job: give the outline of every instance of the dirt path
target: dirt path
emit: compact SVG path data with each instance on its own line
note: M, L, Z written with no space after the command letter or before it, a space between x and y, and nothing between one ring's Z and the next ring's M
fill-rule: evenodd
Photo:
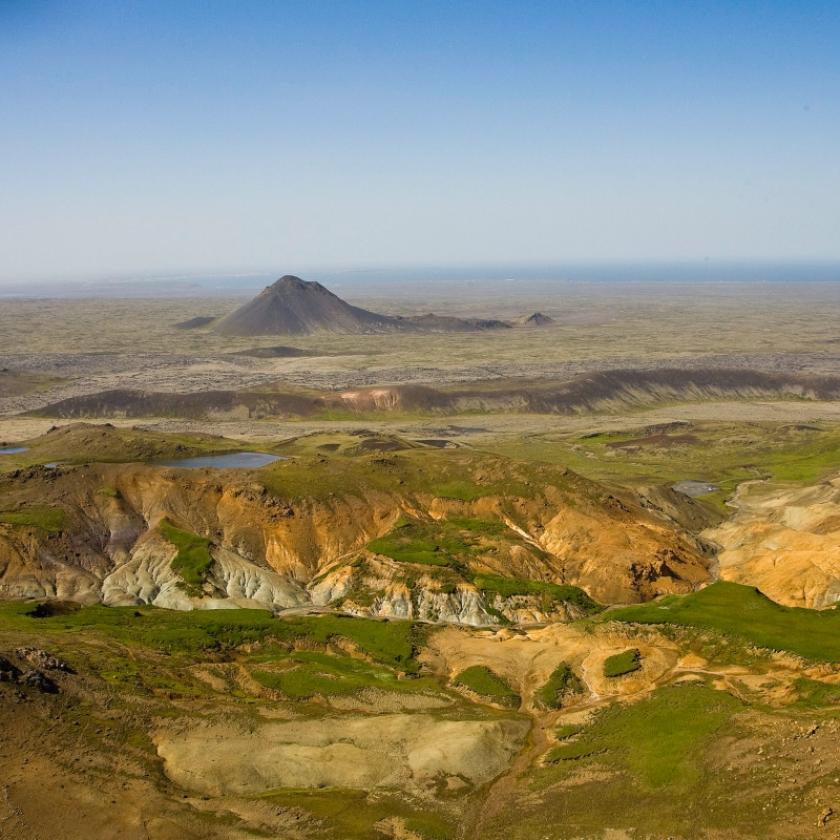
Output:
M519 753L507 771L492 783L483 797L473 805L472 812L464 821L459 835L462 840L482 840L486 835L486 828L493 825L497 815L506 809L511 801L516 797L520 777L528 771L548 747L549 741L545 725L532 716L532 724L526 748Z

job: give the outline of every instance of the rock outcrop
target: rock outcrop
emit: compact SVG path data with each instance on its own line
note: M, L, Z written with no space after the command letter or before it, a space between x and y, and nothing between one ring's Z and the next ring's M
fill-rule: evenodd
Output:
M733 502L737 509L732 518L717 527L704 532L705 536L721 548L718 554L719 572L721 579L756 586L773 601L790 606L817 608L832 607L840 603L840 477L808 487L782 487L762 482L742 484Z
M0 599L50 599L114 605L151 604L175 609L253 607L281 610L305 607L338 607L350 613L486 626L506 622L532 624L575 617L577 608L535 586L520 589L477 583L477 579L531 581L578 586L601 603L633 602L672 592L685 592L709 579L710 560L701 544L669 516L627 495L622 498L565 470L545 467L544 485L517 484L512 463L487 457L475 461L487 481L499 470L508 470L513 489L500 492L492 483L471 501L448 498L404 481L403 474L420 486L426 479L412 472L408 458L403 466L372 453L347 460L358 473L339 494L282 497L259 482L259 473L102 464L56 469L32 468L7 477L0 486L0 508L34 512L30 517L0 525ZM388 534L405 516L427 529L453 529L451 522L477 523L485 532L460 534L466 542L450 557L443 548L438 567L377 553L371 542ZM207 543L208 559L199 585L187 584L173 562L180 550L160 532L164 519ZM310 464L313 486L334 468L325 458ZM59 511L40 525L36 512ZM457 455L465 478L470 455ZM275 478L290 462L279 462Z

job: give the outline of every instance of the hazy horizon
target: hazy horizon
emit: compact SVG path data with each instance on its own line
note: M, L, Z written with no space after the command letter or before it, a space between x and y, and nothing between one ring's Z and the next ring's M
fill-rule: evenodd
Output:
M840 262L840 50L840 5L822 3L588 4L390 4L377 2L300 4L24 2L0 4L0 111L4 127L0 140L0 282L189 272L220 273L274 266L304 274L306 266L491 265L659 261Z
M610 262L582 261L562 264L439 265L343 267L308 266L276 270L228 271L197 271L134 273L20 280L0 280L0 297L78 297L104 295L112 297L154 297L208 295L245 295L258 291L284 274L296 274L306 280L319 281L340 294L401 293L429 288L438 293L447 285L454 294L480 283L486 290L508 284L531 291L548 290L560 285L609 284L799 284L840 282L840 261L803 262L721 261L658 261Z

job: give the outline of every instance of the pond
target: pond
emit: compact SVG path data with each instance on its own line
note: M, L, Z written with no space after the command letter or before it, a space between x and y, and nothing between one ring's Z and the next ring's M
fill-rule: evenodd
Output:
M690 497L694 498L715 492L719 489L715 484L694 480L683 480L672 485L672 489Z
M157 462L159 465L183 468L251 469L259 468L279 460L284 460L283 456L260 452L246 451L214 455L209 455L165 460Z
M19 454L27 451L29 447L17 447L12 446L8 447L0 447L0 455L6 455Z

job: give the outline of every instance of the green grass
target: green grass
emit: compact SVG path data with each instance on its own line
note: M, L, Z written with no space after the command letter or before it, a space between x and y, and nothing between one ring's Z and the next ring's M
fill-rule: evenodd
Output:
M193 654L202 651L223 650L281 635L286 631L286 625L264 610L202 610L187 612L173 611L151 607L108 607L97 605L80 608L67 613L43 618L32 617L34 607L32 603L11 602L0 604L0 630L11 630L57 636L79 634L99 636L170 653Z
M436 496L441 498L468 502L477 500L489 494L485 488L475 483L465 479L450 479L449 481L439 482L434 482L429 485L429 490Z
M588 614L596 612L601 608L581 589L571 585L562 585L539 581L524 580L491 575L479 575L474 578L473 582L486 598L496 595L507 598L519 595L533 595L542 597L548 606L560 603L568 603Z
M8 630L59 636L77 633L111 638L130 645L136 645L175 654L190 655L203 651L226 651L248 644L275 641L290 644L298 640L324 645L337 638L347 639L377 662L414 674L420 669L414 653L422 645L424 628L406 621L391 622L331 615L298 617L287 619L276 618L268 611L249 609L178 611L149 607L107 607L99 605L79 608L66 613L44 618L33 617L34 604L18 602L0 603L0 631Z
M421 625L406 621L382 621L371 619L345 617L327 614L322 616L291 619L282 622L288 626L299 630L302 635L317 642L325 643L336 637L343 637L352 641L365 653L375 660L414 675L420 669L414 655L422 644L425 630Z
M669 596L654 602L611 610L605 615L609 619L626 622L685 626L712 630L769 650L788 651L809 660L840 662L840 612L836 609L820 611L782 606L772 601L754 588L730 582L719 581L707 587L685 596Z
M507 459L487 453L476 453L463 450L434 450L424 448L346 457L336 453L303 454L269 465L260 471L260 482L273 494L283 498L309 498L324 499L332 496L363 495L371 492L414 493L467 502L490 496L532 498L547 483L563 484L567 480L565 471L544 465L511 462Z
M368 550L391 558L398 562L457 568L465 572L464 564L471 558L478 555L488 548L487 540L495 540L489 547L495 547L506 535L514 536L503 523L496 520L454 516L438 521L400 520L389 533L370 542L367 546Z
M257 448L253 445L205 434L167 433L131 428L116 428L109 424L92 422L75 427L66 426L26 442L27 451L11 456L4 456L2 469L54 462L65 464L147 462L166 458L189 457L202 454L219 453Z
M349 602L362 607L371 607L382 593L367 588L359 578L353 577L350 588L339 598L331 602L334 607L339 608Z
M588 478L632 484L671 483L685 479L696 479L716 483L720 489L716 492L700 498L701 502L720 513L729 512L724 503L742 481L763 478L801 483L812 483L840 467L840 430L835 426L805 428L788 423L765 422L705 421L667 432L665 438L690 435L695 441L676 441L670 445L643 442L649 431L643 428L581 436L557 435L529 436L514 440L506 438L491 446L494 451L514 458L563 464ZM633 449L622 449L620 444L641 439L641 444Z
M62 531L66 521L66 514L64 510L59 508L38 506L33 506L19 510L4 512L0 512L0 523L23 527L34 527L52 533Z
M560 709L565 699L571 695L580 693L583 687L581 682L567 662L562 662L552 673L546 683L535 693L534 698L538 705L546 709Z
M318 695L327 697L355 694L364 689L375 689L393 692L418 692L439 691L439 684L432 678L398 679L393 670L347 656L326 654L316 651L295 651L290 654L275 659L274 662L283 666L283 670L254 669L251 674L261 685L281 692L291 699L306 700Z
M399 522L393 530L384 536L368 543L367 547L369 551L389 557L398 562L437 566L449 566L456 562L457 558L469 552L471 547L443 525L435 523L407 522Z
M579 734L584 728L582 725L572 724L565 724L558 727L555 731L555 736L559 742L565 741L570 739Z
M641 666L641 655L638 649L633 648L611 656L606 659L603 664L603 672L605 677L612 678L622 676L640 670Z
M480 696L492 701L508 707L517 707L520 702L520 698L504 680L487 667L475 665L467 668L459 673L452 682L457 686L465 687Z
M453 515L450 515L446 521L449 525L474 535L489 537L497 537L505 535L511 536L510 530L504 522L494 519Z
M804 677L798 677L794 683L794 688L797 694L797 698L793 704L797 707L807 709L815 709L840 705L840 685L826 683Z
M559 745L551 750L547 758L550 763L578 766L582 763L604 765L628 776L628 783L643 789L668 789L676 791L687 791L697 784L704 773L704 753L715 734L742 708L741 703L730 695L699 685L681 685L661 688L645 699L629 705L615 704L597 715L591 724L571 741Z
M159 527L161 535L178 549L178 553L171 563L172 569L181 576L187 590L192 594L200 594L201 590L213 561L210 552L210 540L195 534L177 528L167 520L163 520Z

